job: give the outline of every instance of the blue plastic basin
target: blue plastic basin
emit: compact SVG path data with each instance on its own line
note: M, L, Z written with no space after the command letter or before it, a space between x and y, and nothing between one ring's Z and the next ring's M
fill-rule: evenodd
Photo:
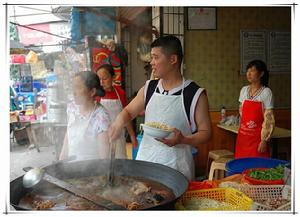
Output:
M228 176L241 173L245 170L251 168L272 168L277 166L280 164L286 164L289 162L288 161L276 159L268 158L250 157L252 158L244 158L234 159L226 163L226 167L225 165L226 171L226 176Z

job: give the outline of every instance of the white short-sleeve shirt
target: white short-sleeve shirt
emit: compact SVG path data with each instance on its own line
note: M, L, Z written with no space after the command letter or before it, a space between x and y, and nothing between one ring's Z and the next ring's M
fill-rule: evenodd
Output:
M105 131L107 131L111 122L107 111L101 104L97 104L97 105L90 118L87 131L86 132L90 134L88 135L94 136ZM74 124L76 117L80 119L85 120L89 119L89 114L88 116L84 116L80 114L79 106L74 103L76 102L70 102L72 103L68 104L67 110L68 122L68 127L69 127L73 124ZM77 132L80 133L82 132Z
M259 101L263 103L264 109L273 109L274 107L274 100L273 95L271 89L267 87L263 87L253 98L250 98L250 93L249 95L250 87L251 86L247 85L242 88L240 92L239 101L242 105L245 99L249 100L258 101Z

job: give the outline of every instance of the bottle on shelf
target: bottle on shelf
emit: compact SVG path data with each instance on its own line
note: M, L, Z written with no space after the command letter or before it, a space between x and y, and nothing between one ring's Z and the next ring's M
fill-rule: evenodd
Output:
M223 106L221 109L221 122L224 122L226 118L226 108Z

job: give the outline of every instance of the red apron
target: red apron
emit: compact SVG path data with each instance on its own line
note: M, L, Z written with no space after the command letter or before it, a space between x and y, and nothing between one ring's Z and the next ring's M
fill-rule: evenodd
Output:
M264 120L262 102L247 100L245 100L242 106L242 114L240 127L238 133L237 140L235 148L235 158L252 157L270 157L270 152L268 146L266 152L260 153L257 150L259 145L261 141L261 135L262 125Z

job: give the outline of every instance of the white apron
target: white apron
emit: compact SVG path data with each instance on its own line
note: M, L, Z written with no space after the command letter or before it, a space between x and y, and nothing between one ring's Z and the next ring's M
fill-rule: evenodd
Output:
M118 97L118 99L101 99L100 103L103 105L108 112L110 119L113 122L116 118L118 114L122 111L123 107L121 103L120 97L117 91L114 89ZM115 158L121 158L125 159L127 158L126 151L126 144L125 129L123 128L119 138L114 141L115 143L116 141L116 147Z
M69 141L68 150L68 158L76 156L75 157L74 161L93 159L106 158L108 157L102 156L101 155L101 151L100 153L101 148L98 143L97 139L97 135L92 135L92 134L88 132L88 126L90 122L92 116L95 111L97 106L95 104L94 110L90 113L89 118L83 119L82 119L77 116L75 116L75 121L69 126L68 127L68 143ZM105 145L107 144L102 144Z
M171 147L156 140L152 137L144 134L141 143L136 159L146 161L163 164L179 171L185 175L189 180L194 180L194 159L193 161L191 146L186 144L179 144L175 146ZM190 125L187 117L185 112L184 103L183 93L184 87L184 77L183 82L182 91L181 95L164 95L154 92L152 96L147 105L145 113L145 122L160 122L168 125L181 131L184 136L191 135L192 133ZM169 137L173 137L172 133Z

